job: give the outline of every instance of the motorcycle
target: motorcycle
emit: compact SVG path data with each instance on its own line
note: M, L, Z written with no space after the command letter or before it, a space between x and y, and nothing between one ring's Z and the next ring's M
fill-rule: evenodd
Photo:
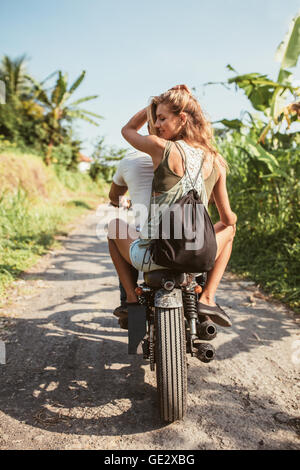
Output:
M187 273L179 273L167 269L143 273L144 282L135 289L138 299L138 305L128 305L128 354L142 354L145 359L149 360L151 370L156 371L157 387L160 411L160 415L163 421L170 423L182 419L186 413L187 393L187 354L195 356L204 363L208 363L215 358L215 349L210 342L217 336L217 330L216 325L205 317L197 316L197 301L206 281L206 273L197 276Z

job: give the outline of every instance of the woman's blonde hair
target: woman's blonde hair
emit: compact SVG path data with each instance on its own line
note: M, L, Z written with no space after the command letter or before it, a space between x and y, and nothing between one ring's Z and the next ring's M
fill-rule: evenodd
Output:
M213 129L210 122L205 116L197 99L192 95L186 91L181 89L172 89L160 95L153 97L147 111L148 111L148 119L149 129L151 134L157 135L157 131L154 125L156 121L156 111L159 104L167 105L170 111L176 115L179 115L182 111L187 115L187 120L179 135L174 137L172 140L176 140L183 139L193 143L197 143L204 151L206 155L211 154L215 160L217 157L227 166L224 159L218 153L212 142L213 140Z

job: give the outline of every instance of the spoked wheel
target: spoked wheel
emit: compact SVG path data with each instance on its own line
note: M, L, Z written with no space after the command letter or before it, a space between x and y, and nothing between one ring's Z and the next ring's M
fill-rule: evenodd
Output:
M161 418L167 422L171 422L182 419L186 410L187 384L186 345L183 307L173 308L161 308L155 307L155 351L157 386L160 405Z

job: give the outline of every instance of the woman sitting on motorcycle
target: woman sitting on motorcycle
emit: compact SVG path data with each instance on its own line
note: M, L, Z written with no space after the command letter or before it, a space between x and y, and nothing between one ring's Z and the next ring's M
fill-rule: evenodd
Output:
M202 173L205 189L202 185L197 188L206 207L207 201L213 196L221 220L214 225L216 236L217 250L214 268L208 274L206 283L199 300L198 311L199 315L207 315L216 323L222 326L231 326L230 318L215 302L215 294L231 255L237 217L231 209L226 187L226 163L212 145L212 127L205 117L199 103L192 95L186 85L179 85L152 99L150 106L135 114L122 129L122 136L136 149L146 153L152 157L154 170L152 202L163 202L170 205L191 188L187 186L187 182L182 155L183 151L188 172L192 176L197 174L203 159ZM136 233L122 219L115 219L110 222L108 229L108 238L110 254L127 295L127 303L136 303L135 282L132 267L145 272L150 270L165 269L149 259L145 263L145 255L149 245L149 229L154 220L150 218L146 232ZM151 135L142 135L138 132L148 119Z

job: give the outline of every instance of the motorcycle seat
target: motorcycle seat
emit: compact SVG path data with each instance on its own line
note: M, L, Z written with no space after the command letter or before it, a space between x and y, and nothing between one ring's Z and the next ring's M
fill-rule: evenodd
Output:
M175 272L171 270L165 269L167 270L157 270L148 272L144 272L144 281L149 287L158 288L162 287L166 281L172 281L175 283L175 287L179 287L187 284L187 274L183 272Z

